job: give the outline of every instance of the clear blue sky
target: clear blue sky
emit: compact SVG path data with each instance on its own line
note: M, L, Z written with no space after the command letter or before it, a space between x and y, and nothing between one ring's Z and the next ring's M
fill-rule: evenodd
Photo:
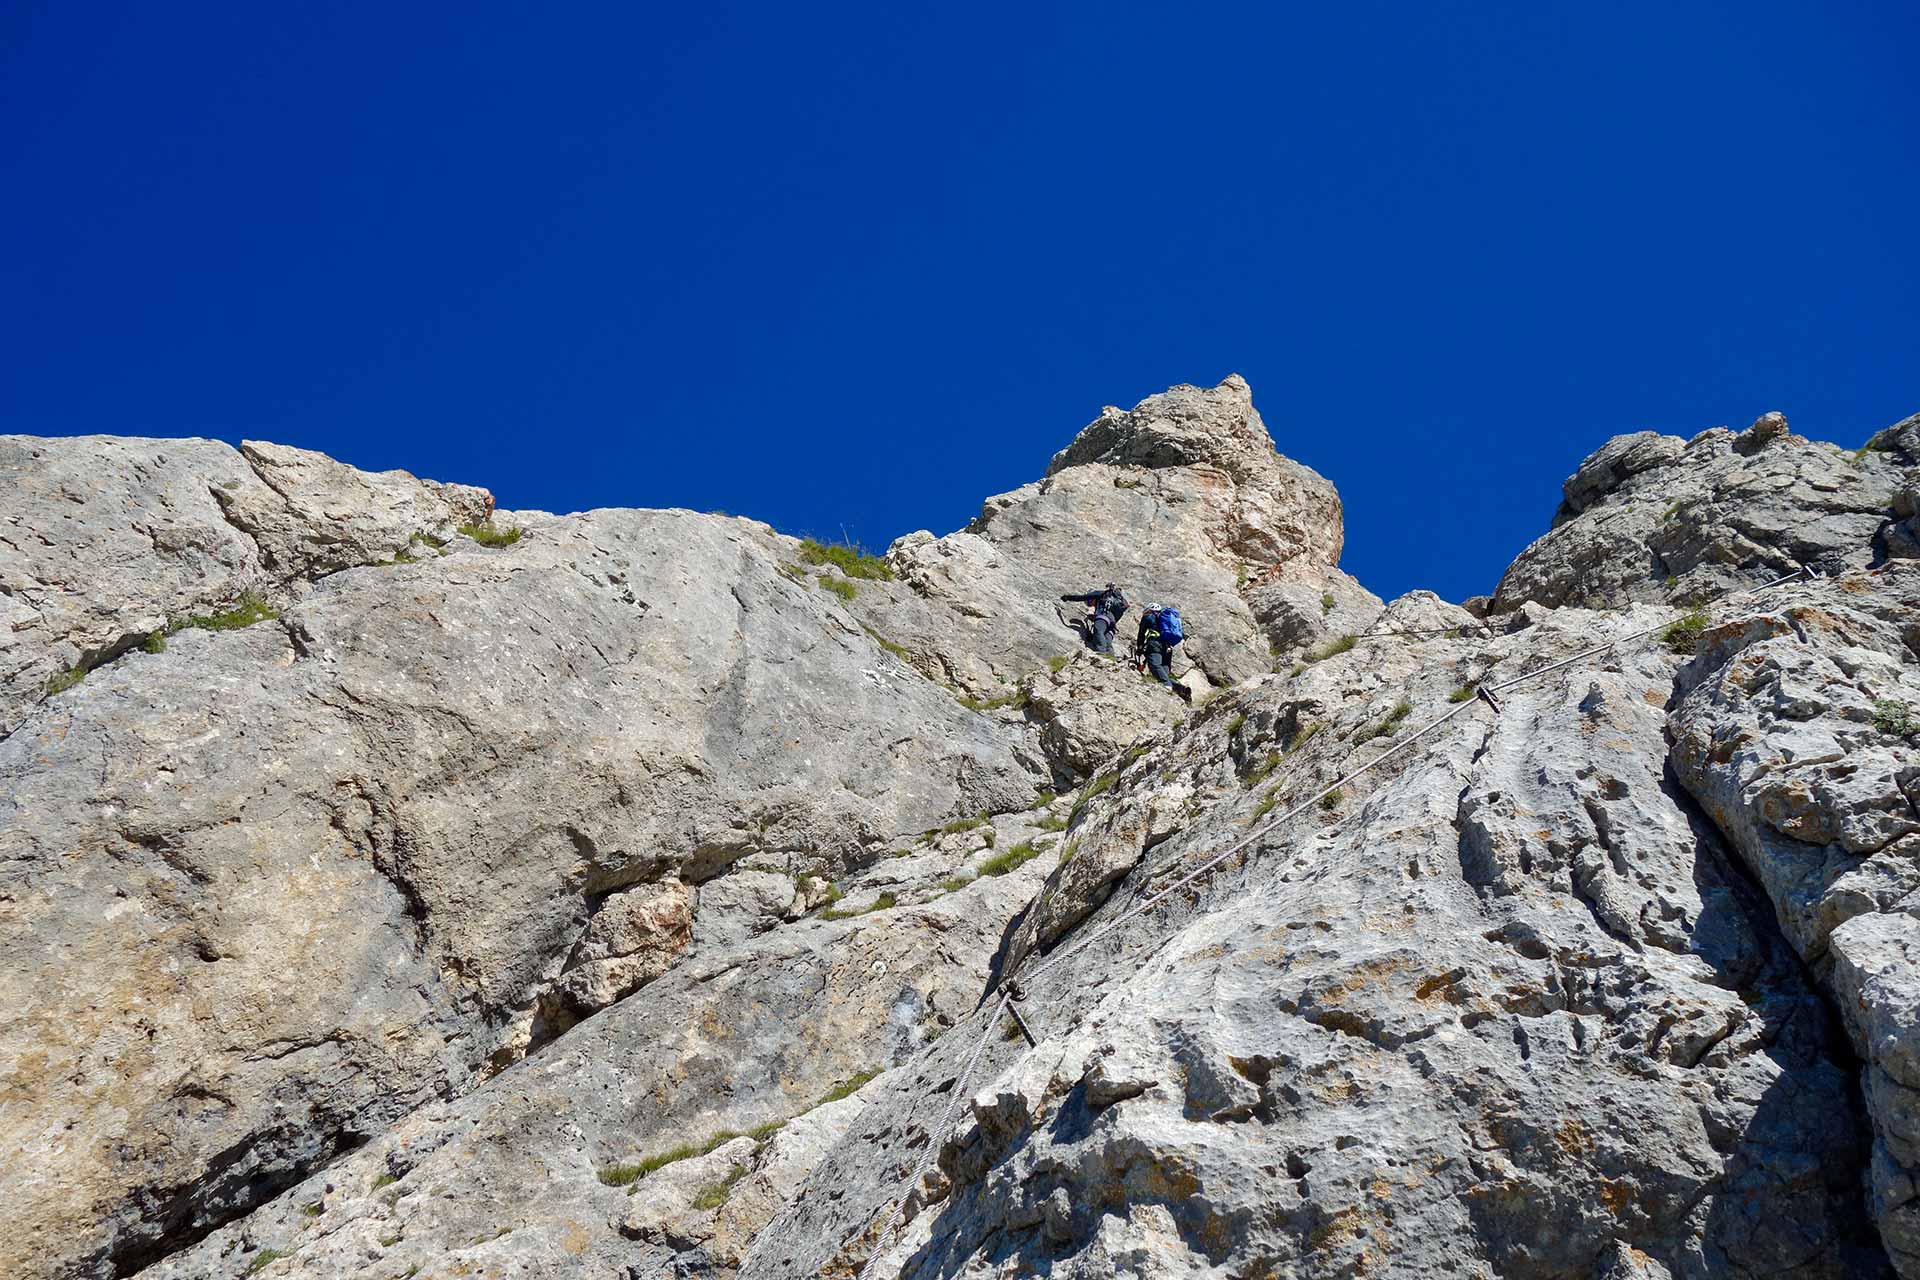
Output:
M1851 444L1920 406L1920 4L1895 3L1154 5L1082 5L4 5L0 28L0 430L260 437L321 449L357 464L489 485L507 506L686 505L880 545L913 528L957 528L987 495L1027 481L1103 405L1241 371L1283 450L1334 479L1348 504L1348 569L1385 596L1422 585L1454 598L1488 589L1512 554L1546 527L1565 474L1609 433L1646 427L1686 433L1781 408L1802 432Z

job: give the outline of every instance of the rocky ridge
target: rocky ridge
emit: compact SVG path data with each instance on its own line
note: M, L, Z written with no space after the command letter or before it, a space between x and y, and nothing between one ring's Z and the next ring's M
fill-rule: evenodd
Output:
M1913 418L1851 454L1792 435L1776 414L1741 433L1616 438L1575 472L1553 529L1467 609L1419 592L1385 606L1339 571L1339 501L1324 479L1278 455L1241 379L1102 411L1035 484L990 500L967 530L899 539L881 564L826 561L761 524L683 512L496 513L485 491L360 472L300 451L199 441L1 440L7 710L0 941L14 1022L0 1034L0 1124L21 1159L0 1175L0 1262L9 1275L847 1276L880 1244L880 1275L1920 1276L1910 895L1920 880L1920 649ZM1127 669L1082 653L1050 603L1064 589L1111 578L1178 601L1195 622L1193 714ZM929 1133L1003 977L1057 954L1249 833L1233 861L1051 970L1022 1006L1040 1045L992 1027L957 1129ZM1418 745L1275 830L1265 825L1475 688L1672 621L1668 642L1628 644L1466 709ZM939 1158L890 1244L877 1231L928 1142ZM1810 560L1825 576L1687 611ZM250 594L270 616L236 629L194 625Z

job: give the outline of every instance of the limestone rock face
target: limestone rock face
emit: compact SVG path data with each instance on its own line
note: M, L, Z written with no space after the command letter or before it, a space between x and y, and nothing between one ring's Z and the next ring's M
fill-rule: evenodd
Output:
M1896 559L1874 575L1858 570L1794 593L1774 607L1740 610L1709 634L1682 683L1691 687L1672 714L1675 772L1733 843L1772 900L1786 936L1832 998L1865 1065L1866 1099L1876 1129L1870 1199L1883 1237L1904 1274L1920 1274L1920 1197L1913 1186L1920 1159L1920 930L1912 912L1920 900L1920 752L1914 745L1920 714L1905 733L1906 708L1920 709L1920 564Z
M449 540L458 525L484 523L494 504L487 490L418 480L405 472L364 473L312 452L247 441L240 450L210 439L143 440L96 436L58 439L0 435L0 612L0 737L9 732L62 672L88 670L120 656L174 619L227 606L250 590L278 600L317 575L394 556L425 535Z
M974 714L882 652L829 598L780 572L793 544L750 522L667 512L601 512L566 518L521 516L522 540L492 549L459 537L415 562L350 568L301 584L280 616L237 631L177 630L158 654L132 649L33 707L0 746L3 1028L9 1162L0 1176L0 1272L53 1256L72 1275L123 1269L246 1209L431 1100L451 1095L664 971L690 939L689 890L751 855L777 856L823 881L866 858L868 844L974 813L1024 808L1039 784L1021 733ZM205 494L248 470L209 448L168 457L174 487L238 583L267 572ZM187 600L191 557L122 564L105 580L159 583L142 606L158 618ZM41 493L67 453L96 442L34 444ZM67 628L127 626L104 606L69 609ZM105 534L80 546L101 558L120 544Z
M1587 458L1568 481L1552 530L1530 545L1505 572L1491 604L1495 613L1510 610L1522 603L1616 605L1635 599L1678 602L1709 597L1793 570L1803 563L1863 566L1884 553L1897 495L1914 484L1920 446L1906 422L1881 434L1855 454L1789 433L1784 416L1767 414L1741 433L1717 427L1687 440L1645 432L1614 438Z
M1518 632L1361 644L1290 679L1274 674L1238 687L1099 778L1065 834L1073 843L1019 926L1007 962L1016 973L1065 957L1029 985L1024 1009L1040 1047L989 1033L957 1127L926 1131L982 1029L965 1022L881 1081L859 1129L820 1162L803 1193L762 1234L740 1273L754 1278L845 1274L865 1255L923 1140L938 1144L938 1171L909 1203L908 1227L877 1270L887 1276L1292 1274L1297 1275L1878 1275L1886 1266L1860 1201L1867 1151L1859 1093L1830 1015L1719 834L1665 775L1666 708L1680 658L1646 642L1503 695L1504 713L1452 698L1467 681L1547 666L1612 628L1624 636L1670 613L1646 608L1621 617L1567 609ZM1262 828L1383 747L1382 723L1420 724L1453 708L1460 714L1406 755L1274 829ZM1246 841L1240 854L1147 914L1120 921L1190 867Z
M315 452L248 440L239 450L265 487L247 485L211 490L231 523L256 539L265 569L279 577L313 578L351 566L373 562L405 550L423 534L445 541L461 526L486 524L495 506L490 492L476 487L418 480L406 472L366 473Z
M1054 459L1044 480L992 498L966 529L939 539L921 532L896 541L887 558L901 581L855 602L862 620L908 652L916 668L976 695L988 697L1079 645L1078 606L1058 606L1058 595L1091 591L1112 580L1124 586L1134 607L1122 623L1121 645L1131 644L1141 608L1156 602L1178 604L1191 636L1182 649L1212 685L1224 685L1270 669L1278 642L1248 602L1256 587L1283 579L1310 583L1315 601L1336 569L1343 538L1340 501L1331 484L1310 469L1278 455L1243 380L1234 375L1213 389L1183 386L1144 400L1129 413L1108 408ZM1357 586L1341 590L1342 598L1364 596Z
M1658 1278L1920 1276L1920 938L1910 937L1920 862L1920 567L1904 556L1918 441L1910 419L1851 455L1795 438L1775 414L1745 432L1613 440L1569 481L1557 525L1473 611L1418 591L1384 603L1338 570L1339 506L1325 482L1278 457L1241 380L1102 413L1036 483L989 500L968 530L902 537L878 568L815 563L764 524L677 511L495 512L483 491L352 470L300 451L157 441L6 441L0 605L14 610L12 726L0 749L0 1143L0 1273L65 1280L477 1275L722 1280L878 1275ZM1127 665L1084 653L1056 596L1113 579L1190 616L1191 709ZM1841 571L1707 604L1697 645L1681 605L1818 551ZM271 607L250 627L156 629L250 593ZM991 1015L1009 978L1037 1045ZM520 539L488 546L456 531L488 517ZM1668 508L1715 514L1686 534Z

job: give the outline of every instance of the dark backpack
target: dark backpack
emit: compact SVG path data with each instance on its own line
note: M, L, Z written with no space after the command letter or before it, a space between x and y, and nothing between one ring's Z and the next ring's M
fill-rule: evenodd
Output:
M1169 648L1179 645L1185 638L1183 623L1178 608L1169 606L1161 609L1151 616L1153 626L1164 644Z

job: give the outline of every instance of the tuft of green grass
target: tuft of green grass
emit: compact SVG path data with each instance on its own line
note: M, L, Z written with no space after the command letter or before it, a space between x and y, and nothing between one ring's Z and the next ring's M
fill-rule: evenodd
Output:
M247 1269L246 1275L256 1274L273 1262L290 1255L286 1253L269 1247L261 1250L255 1257Z
M1278 793L1277 789L1266 794L1256 806L1251 815L1250 822L1257 822L1278 805Z
M261 622L276 619L280 615L255 592L247 591L242 594L232 608L214 614L189 616L171 623L168 630L173 633L190 627L212 631L226 631L243 629Z
M419 558L411 554L410 549L404 548L395 552L391 558L373 562L374 567L386 567L404 564L416 563Z
M1072 860L1077 853L1081 842L1078 837L1068 840L1062 848L1058 861L1059 865L1063 865Z
M1289 673L1289 678L1296 678L1306 671L1307 664L1303 662L1294 664Z
M1307 662L1316 663L1350 651L1356 646L1358 637L1351 632L1330 641L1309 651L1306 657Z
M701 1144L683 1143L657 1154L632 1162L624 1162L604 1167L597 1171L598 1181L609 1186L628 1186L663 1167L687 1159L708 1154L729 1142L743 1136L758 1136L759 1130L744 1135L736 1131L726 1130L714 1135ZM786 1122L782 1121L766 1131L771 1132Z
M1313 740L1326 727L1323 722L1315 721L1309 723L1298 731L1287 751L1289 755L1300 750Z
M863 622L861 626L868 636L883 650L906 664L911 665L910 654L905 648L893 642Z
M1029 842L1022 842L989 858L979 866L980 876L1000 876L1010 873L1039 855L1042 851Z
M64 670L49 678L45 687L45 696L50 697L70 689L81 683L87 673L85 669L80 667L72 667Z
M974 877L968 876L956 876L944 880L941 885L943 892L949 893L957 891L972 883Z
M1042 790L1037 793L1031 806L1033 808L1043 808L1053 803L1058 797L1056 793L1050 790Z
M985 814L972 817L957 819L948 823L939 829L941 834L955 834L976 829L987 824L989 819Z
M1710 619L1704 609L1695 608L1670 624L1661 634L1661 640L1673 653L1690 656L1695 652L1700 638L1710 624Z
M379 1190L396 1183L399 1179L390 1173L383 1173L373 1181L371 1189Z
M1077 807L1111 789L1118 780L1118 771L1097 775L1084 786L1075 807Z
M1065 829L1068 824L1068 819L1056 815L1048 815L1041 818L1036 824L1042 831L1057 832Z
M837 578L824 574L815 575L815 580L818 585L839 597L844 601L849 602L856 598L858 588L854 583L844 578Z
M1236 713L1229 722L1227 726L1227 735L1232 736L1238 734L1245 725L1247 718L1244 713Z
M424 531L422 531L413 536L431 548L438 550L444 549L449 544L449 540Z
M859 1072L845 1081L837 1085L821 1098L817 1106L838 1101L850 1096L882 1073L883 1068L876 1067Z
M1323 592L1320 602L1323 611L1323 615L1330 614L1332 610L1336 607L1336 601L1331 592Z
M694 1209L702 1211L717 1210L725 1204L733 1188L746 1174L747 1170L742 1168L731 1172L723 1179L704 1188L694 1196L690 1203Z
M316 1201L300 1206L300 1213L309 1218L318 1218L325 1213L324 1203Z
M799 555L808 565L833 565L849 578L891 581L895 575L882 558L868 554L857 544L841 543L824 543L812 538L804 538L799 545Z
M520 540L524 531L517 526L504 530L497 529L490 521L484 524L468 524L459 526L458 532L485 547L499 547L511 545Z
M144 652L151 654L163 653L167 646L166 632L164 628L148 634L141 646Z
M1069 655L1055 655L1048 660L1048 667L1050 672L1057 674L1072 660Z
M1886 698L1876 700L1871 721L1877 730L1894 736L1905 737L1920 731L1920 714L1911 706L1896 699Z
M1092 800L1112 788L1118 780L1119 769L1110 772L1098 774L1083 786L1079 795L1076 799L1069 816L1069 824L1077 820L1085 811Z
M1028 697L1024 688L1017 688L1004 694L984 699L968 695L956 694L956 700L963 706L975 712L983 712L1008 707L1018 710L1024 709L1028 701Z
M764 1142L783 1129L787 1124L789 1120L782 1119L765 1123L748 1130L745 1136L752 1138L757 1142Z
M1330 812L1337 810L1342 802L1342 792L1337 790L1324 795L1320 801L1320 807L1323 811Z
M1385 718L1373 725L1360 730L1353 740L1354 745L1359 745L1377 738L1391 735L1412 710L1412 704L1403 697L1394 707Z
M874 912L889 909L897 905L897 898L892 892L883 892L877 896L873 903L864 908L841 910L830 907L821 911L819 917L823 920L835 920L853 918Z
M1477 681L1470 681L1459 686L1450 693L1448 699L1449 703L1457 704L1470 700L1476 696L1479 686Z
M1270 750L1259 762L1249 767L1244 781L1246 786L1250 788L1259 785L1274 773L1285 758L1284 752Z

